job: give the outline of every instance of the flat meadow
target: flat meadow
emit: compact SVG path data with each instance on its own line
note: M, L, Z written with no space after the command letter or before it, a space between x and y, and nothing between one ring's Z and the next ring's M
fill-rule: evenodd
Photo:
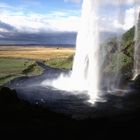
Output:
M0 85L2 85L10 81L15 78L23 76L32 76L39 75L43 72L43 68L39 65L38 65L37 61L38 61L46 65L56 68L71 69L73 57L75 50L74 48L54 47L50 47L30 46L25 46L27 47L19 46L0 46Z

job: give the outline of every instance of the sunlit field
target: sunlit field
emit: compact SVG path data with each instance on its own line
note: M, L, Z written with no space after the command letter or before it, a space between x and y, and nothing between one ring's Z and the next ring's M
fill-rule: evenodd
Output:
M39 75L43 73L43 68L36 63L38 61L39 61L45 65L52 66L50 67L58 68L71 69L72 65L72 61L74 52L74 49L72 48L63 48L55 47L51 48L39 47L23 47L19 46L15 47L11 46L1 46L0 49L0 85L2 85L6 83L11 81L12 79L23 76L32 76Z
M48 48L42 47L23 47L19 46L15 47L8 46L4 47L4 46L2 47L1 45L0 50L0 58L21 58L26 59L43 60L49 60L55 58L67 58L72 55L73 55L75 50L73 48L69 48L55 47Z

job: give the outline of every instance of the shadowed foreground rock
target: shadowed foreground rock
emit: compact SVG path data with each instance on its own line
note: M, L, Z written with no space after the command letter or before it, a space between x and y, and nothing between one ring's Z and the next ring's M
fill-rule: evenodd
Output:
M128 117L126 116L118 116L110 118L87 119L85 120L75 120L68 117L62 114L56 113L50 111L46 108L43 108L39 106L33 105L25 101L18 99L17 95L15 90L10 90L9 88L3 87L0 90L0 136L7 135L7 136L16 135L20 135L23 137L27 135L27 134L31 136L45 136L46 138L51 137L51 139L57 137L57 138L60 136L66 139L76 138L80 138L81 137L85 139L98 138L120 138L125 137L123 138L129 137L134 139L139 133L140 125L140 116L139 112L135 112Z

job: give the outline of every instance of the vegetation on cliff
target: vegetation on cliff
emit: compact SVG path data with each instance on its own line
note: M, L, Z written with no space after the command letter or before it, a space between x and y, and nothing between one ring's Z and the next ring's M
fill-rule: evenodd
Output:
M105 74L106 73L111 73L113 74L117 72L121 73L122 77L128 80L129 79L132 77L133 64L133 60L134 42L134 33L135 28L133 27L121 36L118 38L113 38L109 39L106 43L101 46L101 48L104 52L105 51L104 59L106 60L103 65Z

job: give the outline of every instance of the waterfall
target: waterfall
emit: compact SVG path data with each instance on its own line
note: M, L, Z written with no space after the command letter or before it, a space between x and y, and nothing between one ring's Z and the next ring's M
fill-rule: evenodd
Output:
M72 71L68 74L64 74L62 73L57 79L51 80L47 80L42 82L42 85L47 86L51 86L57 89L68 91L69 91L75 94L80 92L89 94L90 99L94 104L94 102L99 99L99 95L100 91L99 85L101 82L102 74L100 79L100 77L102 65L103 61L107 61L105 60L101 60L102 56L101 57L102 53L100 49L99 30L99 26L100 24L99 19L99 15L98 11L100 11L99 6L101 6L112 1L105 1L105 2L101 0L83 0L82 11L81 19L78 34L77 36L76 49ZM121 63L120 62L121 57L120 59L119 53L121 52L121 38L117 38L117 50L118 54L116 58L116 62L114 65L116 66L116 70L115 74L108 78L107 76L105 80L103 80L109 90L118 90L121 77L119 67ZM134 61L134 78L138 76L140 73L140 40L140 14L136 24L135 39ZM118 0L116 4L118 5L118 10L114 11L118 16L116 17L120 26L123 27L125 26L125 12L126 12L123 4L125 4L120 0ZM117 33L117 29L116 27L116 31Z
M82 81L87 85L85 85L89 94L91 98L96 98L98 93L99 71L99 64L98 60L99 52L99 31L97 14L98 6L98 1L96 0L85 0L83 1L82 12L81 25L78 33L76 45L76 52L74 60L73 69L71 77L72 79L76 79L78 85L78 81Z
M93 103L97 98L98 96L99 71L99 64L98 60L99 52L99 36L98 11L98 7L99 1L95 0L84 0L83 3L82 9L82 13L79 31L77 36L76 49L76 50L72 72L68 75L63 75L62 73L59 78L52 81L48 81L48 80L43 82L42 85L50 85L58 89L68 91L74 91L74 93L84 91L84 93L88 93L89 96Z
M134 53L134 72L133 79L135 79L140 73L140 14L139 12L139 16L136 16L135 30L135 34L134 41L135 39Z

